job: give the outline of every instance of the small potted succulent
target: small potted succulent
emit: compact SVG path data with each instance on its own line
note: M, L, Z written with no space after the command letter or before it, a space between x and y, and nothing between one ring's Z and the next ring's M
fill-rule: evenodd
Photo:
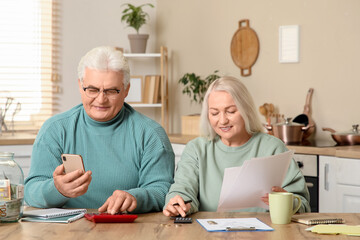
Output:
M141 34L139 33L139 29L145 24L146 24L148 17L149 19L149 14L143 11L144 6L152 7L153 9L154 5L149 3L148 3L137 6L132 5L134 4L127 3L123 5L127 6L126 7L122 12L121 22L125 21L127 23L128 27L134 28L136 30L136 34L129 34L128 36L130 43L131 52L134 53L145 53L146 51L146 47L147 41L149 37L149 34Z
M204 79L194 73L186 73L179 79L178 83L183 85L182 93L187 95L191 98L191 102L194 102L200 104L203 102L205 94L207 90L211 83L221 77L217 74L218 70L211 74L204 78ZM182 116L182 135L198 135L200 134L199 130L200 114L196 114L194 115L190 115Z

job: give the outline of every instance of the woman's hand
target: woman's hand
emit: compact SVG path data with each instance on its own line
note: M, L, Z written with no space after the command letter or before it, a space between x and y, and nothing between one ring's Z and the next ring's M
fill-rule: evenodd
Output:
M176 216L180 214L182 217L186 217L186 213L190 210L191 206L191 204L189 203L185 204L183 198L178 195L176 195L176 196L170 199L166 207L163 211L163 213L164 215L169 217L172 216ZM173 205L177 203L179 205Z
M272 187L271 191L274 192L287 192L286 190L278 186L273 186L275 187ZM270 193L266 193L265 195L261 197L261 199L265 204L269 205L269 198L268 194Z

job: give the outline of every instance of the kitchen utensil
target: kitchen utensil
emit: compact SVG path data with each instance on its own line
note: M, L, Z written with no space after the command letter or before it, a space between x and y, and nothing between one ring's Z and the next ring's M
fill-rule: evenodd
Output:
M314 127L312 127L308 128L303 134L303 140L304 140L310 137L315 131L315 123L311 115L312 111L311 106L311 101L314 89L312 88L311 87L308 91L304 108L303 114L301 114L295 117L293 120L294 123L298 123L303 124L306 126L310 125Z
M5 117L7 112L10 107L11 103L12 105L13 98L9 97L8 97L6 101L4 111L3 111L4 113L2 115L2 125L0 126L3 126L6 132L8 130L7 126L5 122Z
M14 135L15 131L14 124L15 126L14 122L14 118L17 113L21 110L21 103L19 102L17 102L16 106L12 114L12 118L11 122L12 126L12 135Z
M306 126L303 124L291 122L291 118L286 118L285 123L279 123L272 125L266 125L265 128L269 131L273 131L274 136L280 138L283 142L287 144L294 143L298 143L302 142L303 132L307 130L312 126L310 125Z
M259 111L261 114L262 115L266 118L265 119L267 118L267 110L263 105L259 107Z
M259 53L259 41L256 32L250 28L248 19L244 19L239 21L239 29L235 33L232 39L231 44L231 55L233 60L236 65L240 68L242 76L247 76L251 75L251 68L256 61Z
M359 125L357 123L356 125L352 125L352 130L347 132L337 132L331 128L322 128L323 131L327 131L331 132L331 135L332 137L338 145L360 145L360 133L358 129Z

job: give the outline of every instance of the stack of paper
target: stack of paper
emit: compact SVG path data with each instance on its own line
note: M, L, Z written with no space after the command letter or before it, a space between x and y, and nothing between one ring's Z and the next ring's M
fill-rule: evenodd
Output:
M294 153L293 151L287 151L287 152L267 157L254 158L249 161L245 161L241 167L227 168L225 169L222 187L217 211L230 211L244 208L257 207L268 209L268 206L260 199L263 195L270 192L273 186L281 186L287 172L291 160Z

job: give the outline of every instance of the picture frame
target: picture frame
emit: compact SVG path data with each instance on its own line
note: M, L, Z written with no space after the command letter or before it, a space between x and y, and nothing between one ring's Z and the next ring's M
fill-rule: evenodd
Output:
M130 79L130 88L127 96L124 100L128 103L142 103L143 101L142 97L143 87L143 76L131 76Z

